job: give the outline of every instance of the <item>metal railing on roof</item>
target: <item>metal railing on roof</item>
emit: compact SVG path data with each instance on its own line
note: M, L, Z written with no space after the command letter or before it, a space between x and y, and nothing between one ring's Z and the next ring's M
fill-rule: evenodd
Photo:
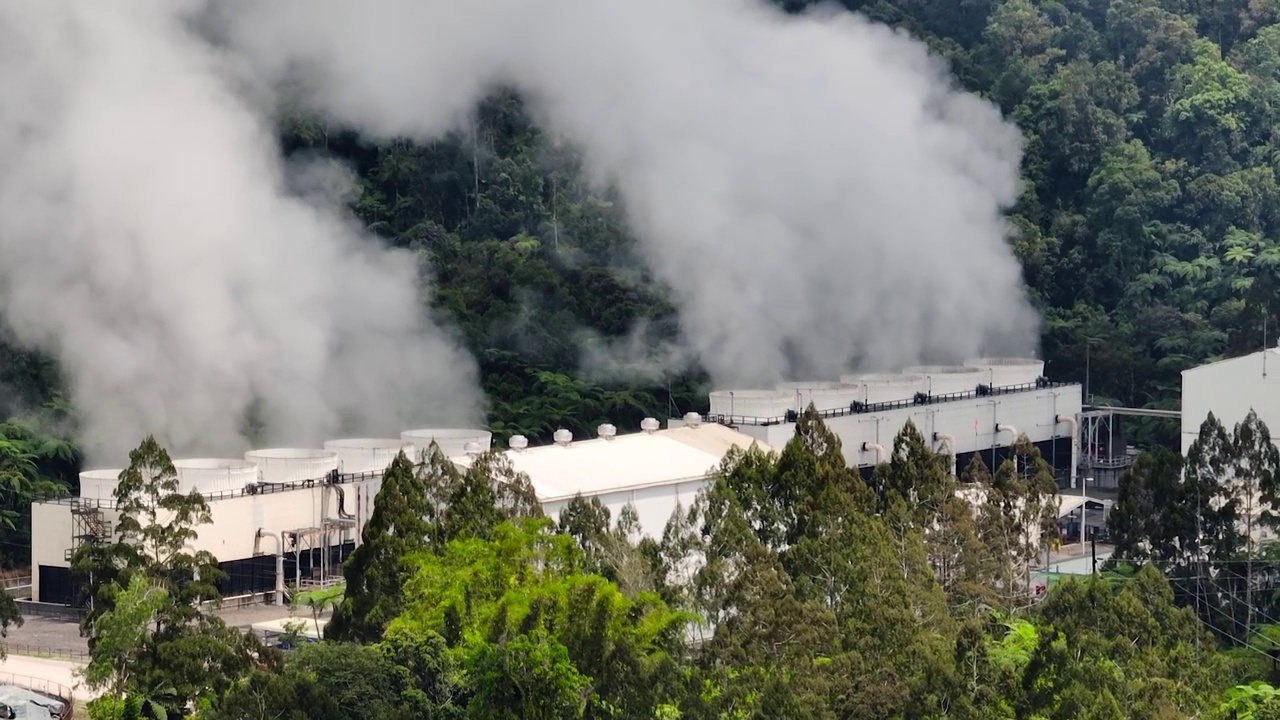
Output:
M968 391L940 394L916 393L913 398L879 403L862 403L856 401L845 407L817 411L819 417L825 419L887 411L918 406L1029 392L1037 390L1058 388L1079 384L1042 380L1036 382L1010 386L994 387L979 384L973 391ZM731 425L768 426L797 421L800 412L792 410L782 416L762 417L715 414L708 414L703 417L704 422Z
M303 480L290 483L268 483L262 482L250 484L244 487L212 492L200 493L206 502L250 496L288 492L326 485L339 485L381 479L386 471L368 471L359 473L338 473L334 476ZM46 504L67 505L82 509L116 509L117 503L114 498L104 499L77 497L68 497L45 501Z

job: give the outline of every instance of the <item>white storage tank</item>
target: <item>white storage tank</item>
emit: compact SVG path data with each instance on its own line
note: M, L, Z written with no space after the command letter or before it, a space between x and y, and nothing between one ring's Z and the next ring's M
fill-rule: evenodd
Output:
M308 480L322 479L339 468L339 458L337 452L330 450L295 448L270 448L246 452L245 459L256 464L259 470L259 481L272 484L292 484Z
M861 402L864 394L863 387L859 384L852 384L822 381L823 382L799 382L778 384L778 391L786 391L792 394L792 408L801 412L812 403L818 411L841 409L846 409L855 401Z
M208 458L179 459L173 463L177 473L180 493L188 493L194 490L202 494L210 494L241 490L258 481L258 468L254 463L241 459Z
M86 471L79 473L80 485L80 498L104 501L113 501L115 492L122 469L100 469Z
M925 377L922 391L936 397L957 393L974 392L978 385L985 383L986 375L980 369L967 366L936 365L932 366L917 366L908 368L903 371Z
M325 450L337 452L340 472L348 473L384 472L402 450L415 463L418 459L415 445L410 441L399 439L371 438L355 438L326 441L323 446Z
M709 393L710 407L710 414L746 418L772 419L784 417L795 405L795 393L778 390L719 390Z
M861 392L860 401L866 404L890 403L911 400L922 390L924 377L916 374L884 373L869 373L843 376L841 380L847 384L856 384L860 386Z
M1043 359L996 357L994 358L981 358L967 361L966 365L979 369L983 374L983 383L994 388L1031 385L1044 375L1045 364Z
M401 432L401 439L412 443L421 451L426 451L434 441L445 456L451 458L465 456L467 444L474 443L480 446L483 451L488 451L492 446L492 434L489 430L460 428L445 428L441 429L420 429Z

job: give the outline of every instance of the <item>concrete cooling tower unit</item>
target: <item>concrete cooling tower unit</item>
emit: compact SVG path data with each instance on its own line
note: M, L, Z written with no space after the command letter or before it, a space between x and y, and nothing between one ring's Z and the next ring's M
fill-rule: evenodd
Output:
M415 460L416 456L415 446L412 442L399 439L373 438L331 440L324 443L324 449L338 454L341 473L352 473L383 472L389 467L399 453L403 451L410 460Z
M114 501L114 493L117 486L119 475L124 471L120 469L100 469L85 471L79 474L81 498L103 501Z
M339 468L339 457L337 452L329 450L294 448L272 448L247 451L244 459L257 465L261 482L272 484L293 484L308 480L322 479Z
M925 377L917 374L903 373L868 373L842 376L842 383L861 386L861 396L860 401L869 405L913 400L916 394L923 391Z
M982 383L994 388L1034 385L1039 378L1044 376L1045 365L1044 361L1030 358L997 358L982 358L966 361L965 365L978 369L984 376Z
M783 390L748 390L724 390L714 391L709 394L710 406L710 414L735 417L758 418L781 418L796 405L796 393Z
M847 409L854 402L863 402L864 391L861 385L838 382L791 382L778 384L777 390L792 393L792 409L803 411L811 404L819 411L841 409Z
M904 372L924 376L923 391L933 396L938 396L959 393L974 392L978 385L985 383L987 375L979 369L967 366L933 365L935 366L918 366L906 368Z
M479 446L481 452L487 452L492 446L492 434L489 430L460 428L450 428L432 429L428 428L405 431L401 433L401 439L413 443L419 452L427 452L432 442L436 443L446 458L460 457L468 454L468 446L472 444Z
M177 472L180 493L188 493L194 490L202 494L209 494L241 490L258 481L258 465L242 459L199 458L175 460L174 465Z

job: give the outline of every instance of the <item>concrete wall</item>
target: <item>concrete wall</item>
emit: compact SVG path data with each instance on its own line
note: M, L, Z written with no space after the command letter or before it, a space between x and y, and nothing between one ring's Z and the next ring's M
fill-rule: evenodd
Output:
M1201 426L1211 410L1229 431L1235 424L1244 420L1250 409L1254 410L1271 431L1273 439L1280 438L1280 350L1272 349L1267 351L1202 366L1185 371L1182 376L1182 391L1181 448L1184 455L1197 437Z
M671 516L679 504L684 512L692 505L698 494L708 483L707 477L664 484L614 490L595 495L610 512L611 525L616 525L624 507L630 503L636 508L642 533L656 540L660 540ZM544 499L542 503L544 513L550 518L558 521L561 512L572 499L571 497Z

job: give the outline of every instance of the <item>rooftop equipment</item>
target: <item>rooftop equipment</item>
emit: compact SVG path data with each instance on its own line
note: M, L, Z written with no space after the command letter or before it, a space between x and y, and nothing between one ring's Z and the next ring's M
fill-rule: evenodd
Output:
M617 430L615 426L611 424L606 423L598 426L597 433L600 438L607 440L611 440L615 438L617 434Z
M555 431L553 435L553 440L558 446L567 447L572 442L573 438L572 432L566 429L562 428Z

